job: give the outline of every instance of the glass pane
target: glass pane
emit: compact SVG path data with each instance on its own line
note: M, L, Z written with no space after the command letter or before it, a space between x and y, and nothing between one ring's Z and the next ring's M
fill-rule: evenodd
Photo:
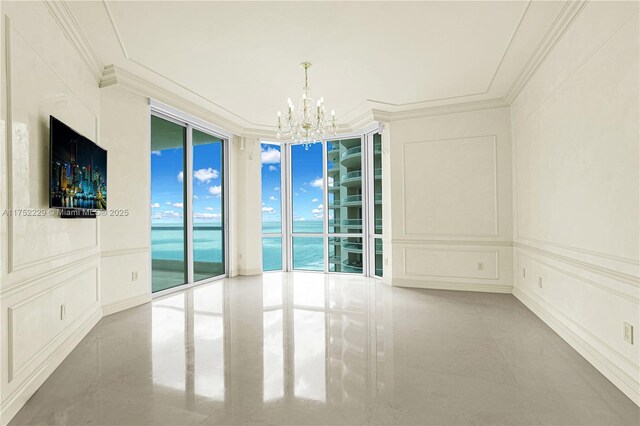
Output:
M263 271L277 271L282 270L282 239L279 237L262 238L262 240Z
M293 233L323 233L323 219L324 215L323 198L323 159L321 143L314 143L307 148L303 145L292 145L291 150L291 171L293 215Z
M375 234L382 234L382 141L381 134L379 133L373 135L373 142L374 182L374 216Z
M375 263L374 268L375 266L374 274L379 277L383 277L383 244L382 239L375 239Z
M362 187L361 138L332 141L327 143L328 209L329 233L362 233Z
M223 143L221 139L194 129L192 134L193 154L193 247L194 269L194 282L219 275L225 274L224 255L223 206L224 201L223 180Z
M183 178L185 158L186 128L152 115L151 120L151 200L152 214L151 218L152 230L152 291L155 292L177 286L187 282L186 271L186 239L184 219L185 185Z
M299 270L324 271L324 245L322 237L293 237L293 268Z
M281 146L269 144L261 144L262 182L262 233L282 233L281 206Z
M337 237L330 237L328 240L329 264L329 272L356 273L363 273L363 251L362 238L346 237L341 238Z

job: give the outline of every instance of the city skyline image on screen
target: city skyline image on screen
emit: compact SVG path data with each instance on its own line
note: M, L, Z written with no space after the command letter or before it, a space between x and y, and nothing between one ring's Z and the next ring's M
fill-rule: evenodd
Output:
M50 197L49 207L54 208L107 210L107 152L89 139L75 131L51 115L50 122Z

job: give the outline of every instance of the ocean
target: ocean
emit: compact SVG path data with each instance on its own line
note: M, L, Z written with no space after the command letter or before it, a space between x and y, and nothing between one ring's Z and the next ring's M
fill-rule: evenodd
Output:
M184 260L185 247L184 228L177 224L157 224L152 224L152 259L161 260ZM223 235L221 223L195 223L194 228L194 261L199 262L221 262L223 250ZM295 237L293 244L294 268L298 269L322 271L324 267L324 243L322 237ZM263 267L265 271L282 269L282 242L280 237L264 237L263 242ZM323 220L294 221L294 232L301 233L323 233ZM263 222L263 233L277 233L281 231L279 222Z

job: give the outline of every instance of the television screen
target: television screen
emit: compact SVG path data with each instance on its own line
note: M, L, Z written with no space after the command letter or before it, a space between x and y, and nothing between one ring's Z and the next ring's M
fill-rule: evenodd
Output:
M50 120L50 197L49 208L107 210L107 152L96 144L72 129L51 115Z

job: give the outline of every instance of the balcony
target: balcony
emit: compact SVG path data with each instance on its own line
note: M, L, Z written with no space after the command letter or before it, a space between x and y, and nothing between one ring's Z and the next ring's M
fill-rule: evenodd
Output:
M362 243L350 242L348 242L344 244L343 243L342 247L346 252L357 253L361 253L363 252Z
M342 198L341 204L344 206L361 206L362 202L362 196L360 195L353 195Z
M356 170L345 174L341 178L341 185L347 187L362 187L362 174L360 170Z
M376 169L375 168L374 175L375 179L382 179L382 169L380 168Z
M361 146L355 146L357 147L350 148L341 153L341 164L346 167L353 167L361 165Z
M362 262L357 260L353 261L345 260L342 265L342 268L344 272L362 273Z

